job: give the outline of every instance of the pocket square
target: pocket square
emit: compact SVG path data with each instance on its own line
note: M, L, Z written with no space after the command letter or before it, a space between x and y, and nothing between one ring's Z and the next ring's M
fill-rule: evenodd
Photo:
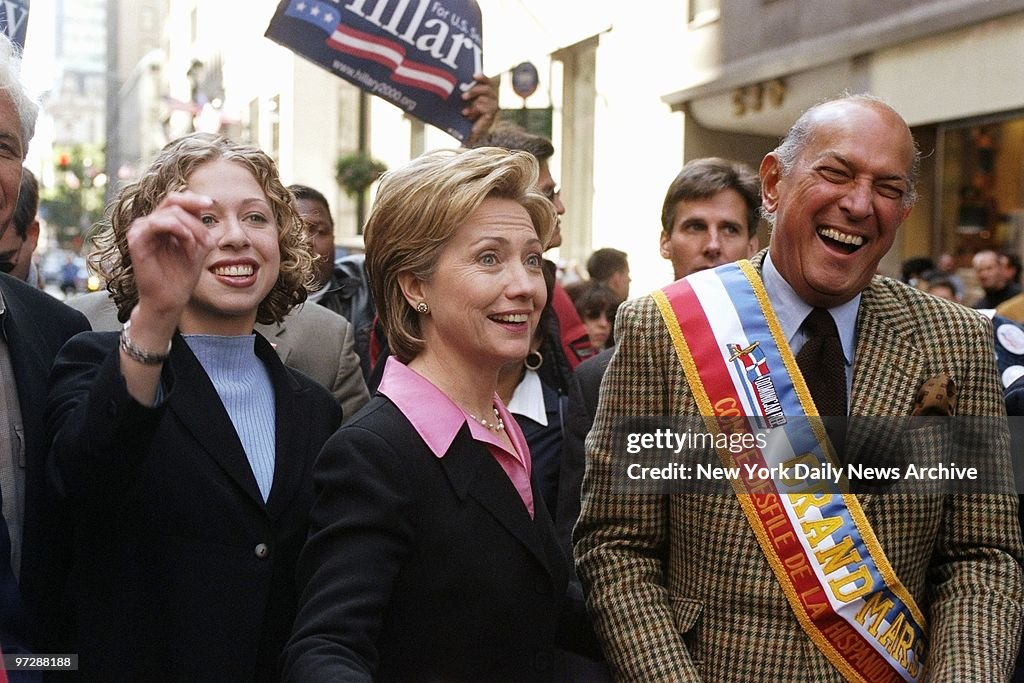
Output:
M912 416L916 417L927 416L952 416L956 414L957 400L957 386L948 373L941 373L924 382L918 391Z

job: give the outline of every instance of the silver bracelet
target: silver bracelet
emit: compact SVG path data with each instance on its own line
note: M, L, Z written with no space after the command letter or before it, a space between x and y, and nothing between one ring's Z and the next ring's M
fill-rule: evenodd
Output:
M144 365L159 365L166 361L170 354L171 350L172 342L169 340L166 351L162 354L148 351L136 345L129 337L129 330L132 322L129 319L124 325L120 335L120 348L128 357L137 362Z

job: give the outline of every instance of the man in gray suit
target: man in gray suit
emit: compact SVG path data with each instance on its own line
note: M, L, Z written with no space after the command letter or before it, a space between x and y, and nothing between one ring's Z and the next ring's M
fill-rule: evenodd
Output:
M307 375L331 391L342 407L344 419L348 419L370 399L360 368L359 358L354 349L354 335L352 325L343 317L321 306L303 305L295 308L279 323L268 325L257 323L254 328L271 342L284 364ZM83 313L89 320L94 331L119 331L122 326L117 317L117 309L105 290L73 297L65 303Z

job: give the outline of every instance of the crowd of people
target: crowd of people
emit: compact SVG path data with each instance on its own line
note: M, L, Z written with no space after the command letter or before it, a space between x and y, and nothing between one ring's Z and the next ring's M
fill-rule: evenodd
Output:
M649 453L631 450L623 425L695 417L712 436L768 436L740 454L719 440L676 454L677 468L709 456L720 464L810 462L822 468L885 460L889 441L859 441L851 427L799 428L822 417L1004 417L1024 389L1001 385L988 317L952 302L965 294L953 264L908 264L903 283L875 274L913 204L920 151L900 114L869 95L845 95L807 110L757 169L723 158L692 159L666 187L657 249L673 266L673 283L631 300L627 254L599 248L587 262L588 280L563 288L545 251L560 245L563 204L548 163L555 150L547 139L493 121L497 101L486 77L465 95L475 131L467 148L430 152L383 176L365 227L365 253L334 260L333 222L326 197L311 186L283 184L272 159L257 147L200 132L172 141L109 207L93 260L107 288L62 303L32 286L33 178L21 167L38 111L20 83L18 54L0 38L0 247L13 232L19 243L0 252L0 650L13 653L75 653L81 680L370 681L987 681L1010 680L1024 627L1024 552L1016 491L861 494L786 475L757 484L737 477L709 494L626 481ZM1012 482L1008 424L995 419L958 456ZM977 307L997 309L1021 294L997 253L980 251L973 263L985 295ZM930 422L907 437L918 448L941 451L950 435ZM761 219L771 226L767 249L758 248Z

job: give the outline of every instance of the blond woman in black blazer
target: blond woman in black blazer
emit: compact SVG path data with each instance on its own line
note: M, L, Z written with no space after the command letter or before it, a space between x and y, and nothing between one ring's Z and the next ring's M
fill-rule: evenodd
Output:
M370 284L393 351L376 396L325 445L314 472L317 491L309 539L300 559L299 579L303 587L294 633L286 651L287 681L386 680L551 680L556 677L553 654L556 641L572 632L564 609L568 570L545 505L530 477L532 466L524 437L495 392L499 368L524 358L547 295L540 262L555 220L553 206L533 189L538 167L530 155L489 148L427 154L383 179L365 233Z

